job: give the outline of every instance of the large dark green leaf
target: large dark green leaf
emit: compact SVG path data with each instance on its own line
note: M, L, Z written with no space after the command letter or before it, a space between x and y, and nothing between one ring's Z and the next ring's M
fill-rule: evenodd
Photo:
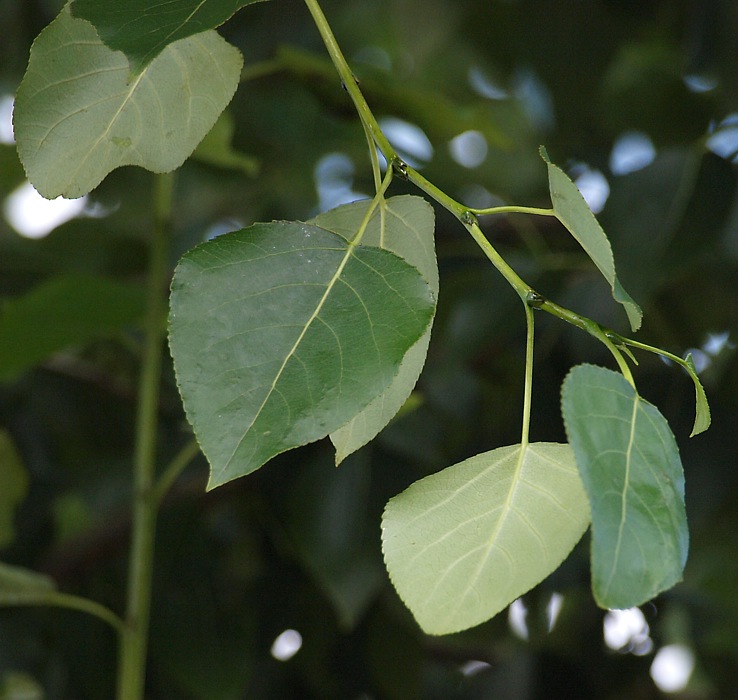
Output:
M214 239L185 254L177 267L171 290L170 343L178 380L188 416L211 467L210 488L254 471L277 453L322 438L348 422L391 383L407 351L425 333L434 312L434 294L417 270L388 251L354 245L342 237L315 226L292 221L258 225Z
M0 372L0 380L9 380L53 353L71 345L80 345L118 330L126 325L137 322L143 314L145 303L144 289L103 278L80 275L66 275L50 279L23 296L5 302L0 309Z
M592 517L592 577L594 594L598 604L606 608L627 608L641 604L681 580L688 550L688 533L684 503L684 478L677 445L665 419L655 407L640 397L632 386L618 373L591 365L580 365L571 370L562 387L562 409L567 431L590 502Z
M380 201L369 220L365 220L372 202L367 200L346 205L320 215L311 222L348 238L353 238L361 227L365 227L362 243L389 250L405 260L422 274L434 295L438 294L439 283L434 244L434 215L432 207L421 197L402 196ZM425 362L431 331L431 326L407 353L392 383L349 423L330 435L335 447L337 463L375 437L399 411L413 390Z
M74 18L66 7L34 42L27 71L17 93L14 122L19 155L31 182L42 195L51 199L57 196L80 197L96 187L111 170L126 165L137 165L156 172L167 172L179 167L208 132L232 98L238 84L242 62L240 52L212 31L193 36L169 47L138 75L129 80L129 66L124 55L106 47L88 21Z
M388 502L382 522L385 560L392 582L424 631L431 634L445 634L460 631L486 621L541 581L558 567L581 537L589 523L589 509L571 448L564 444L538 443L503 447L471 458L415 483Z
M110 49L125 52L134 73L138 73L171 43L217 27L230 18L236 11L245 6L263 0L169 0L165 3L158 0L74 0L71 7L73 14L94 24L100 37Z

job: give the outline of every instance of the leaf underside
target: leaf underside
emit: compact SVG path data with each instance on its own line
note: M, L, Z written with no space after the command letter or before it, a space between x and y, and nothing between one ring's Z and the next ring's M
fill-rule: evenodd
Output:
M214 29L224 23L240 8L262 0L168 0L164 2L156 0L73 0L71 7L73 15L93 23L100 37L110 49L125 52L134 74L138 73L171 43L208 30Z
M432 207L422 197L398 196L386 200L382 199L366 224L362 239L362 245L375 246L393 252L418 270L428 284L434 295L438 294L439 283L434 244L434 215ZM431 332L431 325L405 356L391 384L346 425L331 433L330 437L335 447L337 464L375 437L397 413L411 394L425 363ZM373 202L366 200L342 206L320 215L310 222L350 239L355 236L370 211Z
M181 165L207 133L230 101L238 85L242 62L241 53L212 30L170 45L142 72L129 80L129 66L125 55L105 47L90 22L72 17L67 7L37 38L32 47L28 68L17 93L14 114L15 132L19 155L31 183L45 197L80 197L96 187L111 170L126 165L136 165L158 173L172 171Z
M616 274L613 254L608 238L577 187L561 168L550 162L544 148L541 148L541 155L547 165L551 198L554 211L559 220L579 243L595 264L610 285L614 299L624 307L633 331L640 329L642 318L642 311L638 305L623 288Z
M570 447L564 444L537 443L504 447L473 457L413 484L387 504L382 523L385 560L392 582L424 631L430 634L446 634L463 630L486 621L541 581L558 567L581 537L589 523L589 508Z
M692 437L708 429L711 423L711 414L709 405L705 391L698 376L691 353L685 358L687 365L687 371L695 386L695 392L696 408L695 419L690 437Z
M56 584L51 578L27 569L10 565L0 562L0 606L32 605L45 603L54 598L56 590Z
M170 320L170 345L186 412L211 467L209 489L255 470L272 457L288 449L320 439L345 424L391 383L405 354L426 331L435 310L435 297L417 270L387 250L352 246L342 237L313 225L291 222L261 224L217 238L186 253L176 269L172 285Z
M589 499L592 515L592 580L594 595L599 605L605 608L627 608L641 604L681 580L688 550L688 533L684 503L684 476L676 442L665 419L657 409L639 396L631 385L619 373L589 364L572 368L562 387L562 407L566 428Z

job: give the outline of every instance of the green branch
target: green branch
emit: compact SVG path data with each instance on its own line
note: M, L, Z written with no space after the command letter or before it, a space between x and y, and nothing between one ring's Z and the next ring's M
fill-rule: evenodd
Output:
M133 525L128 574L128 587L126 613L120 650L117 700L136 700L143 697L147 648L156 521L159 502L158 493L154 486L160 379L167 306L165 292L169 267L168 260L173 188L173 174L155 176L154 199L154 227L150 253L144 349L139 386L134 464Z

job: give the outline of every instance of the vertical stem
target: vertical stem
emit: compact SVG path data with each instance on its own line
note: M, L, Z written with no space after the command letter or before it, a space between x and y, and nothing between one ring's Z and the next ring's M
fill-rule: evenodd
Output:
M169 235L173 187L173 174L155 176L154 193L154 224L149 263L147 306L143 360L139 384L134 463L134 479L131 547L129 557L127 605L119 657L118 700L137 700L143 697L145 676L154 547L158 500L154 484L159 395L163 344L165 332L166 298L164 291L168 274Z
M534 347L534 313L529 304L524 301L527 331L526 342L526 355L525 374L524 397L522 426L521 437L521 444L523 451L528 446L529 440L529 433L532 398L533 359Z

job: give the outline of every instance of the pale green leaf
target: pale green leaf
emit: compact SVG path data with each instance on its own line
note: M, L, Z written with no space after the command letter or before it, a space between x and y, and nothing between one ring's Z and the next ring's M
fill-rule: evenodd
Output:
M600 367L581 365L572 369L562 385L562 409L567 431L590 503L592 518L592 579L594 595L599 605L606 608L626 608L642 604L681 580L688 550L688 533L684 503L684 476L676 442L665 419L655 407L640 397L622 375Z
M15 132L19 155L31 183L45 197L79 197L96 187L111 170L126 165L137 165L155 172L167 172L179 167L208 132L231 99L238 85L242 61L241 53L212 31L189 37L167 47L145 70L129 81L129 66L125 55L105 47L90 22L72 17L66 7L55 20L38 36L32 47L28 68L16 96L14 115Z
M545 149L541 148L541 156L547 164L551 199L554 211L558 219L581 245L611 286L613 298L624 307L633 332L641 327L642 311L638 305L623 288L616 274L613 254L608 238L577 187L563 171L549 160Z
M14 540L14 518L16 509L25 497L28 487L28 476L21 458L10 435L7 431L0 429L0 550L8 545Z
M137 73L154 59L169 44L198 33L220 26L241 8L261 0L168 0L164 3L160 0L73 0L71 6L73 14L94 24L99 35L108 47L125 53L129 60L133 72Z
M292 222L261 224L217 238L186 253L177 267L172 285L170 323L170 345L187 414L211 467L210 488L253 471L278 453L324 437L346 423L390 384L409 348L425 333L436 307L433 293L418 271L389 251L353 245L339 235L308 224Z
M434 243L434 215L432 207L422 197L400 196L381 201L366 224L361 244L379 247L391 251L419 270L435 295L438 293L438 274ZM412 392L425 362L431 331L431 326L407 353L393 382L350 422L330 435L336 450L336 463L340 463L344 458L374 438L400 410ZM371 206L368 200L345 205L320 215L310 222L351 239L358 233Z
M696 413L693 427L690 438L708 429L711 423L711 415L709 405L706 394L698 376L691 354L688 354L685 360L686 364L686 368L695 386L696 406Z
M565 444L538 443L503 447L471 458L415 483L388 502L382 522L385 562L394 586L425 632L432 634L445 634L460 631L488 620L555 570L579 540L589 524L589 509L571 448Z
M0 606L8 606L45 604L54 598L56 593L56 586L54 581L49 577L21 567L12 566L0 562Z
M145 290L140 287L121 283L114 280L84 275L65 275L47 280L23 296L7 300L0 308L0 338L8 341L0 343L0 381L12 379L55 352L71 345L80 345L114 332L128 324L136 323L143 315L145 306Z

